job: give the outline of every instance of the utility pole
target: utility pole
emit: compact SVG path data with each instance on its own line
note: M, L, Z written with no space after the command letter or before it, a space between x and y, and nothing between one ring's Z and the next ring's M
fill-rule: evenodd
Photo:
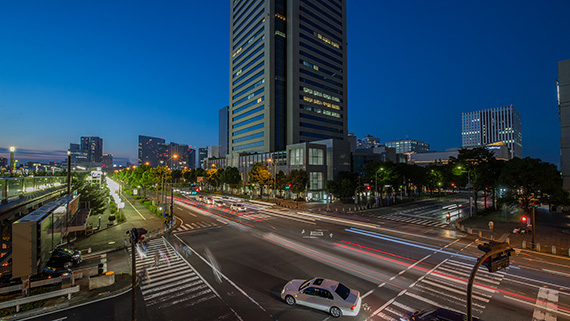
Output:
M532 245L533 249L536 249L535 236L535 231L536 227L535 222L535 214L536 206L533 206L532 211L531 231L532 233Z
M133 228L125 233L130 236L131 247L132 265L132 321L136 321L136 280L137 276L136 269L136 259L135 246L140 239L144 239L144 234L146 234L147 230L143 228Z
M69 247L70 240L69 231L70 220L69 205L71 194L71 152L69 149L67 152L67 196L66 217L66 223L65 221L66 229L66 234L67 246Z

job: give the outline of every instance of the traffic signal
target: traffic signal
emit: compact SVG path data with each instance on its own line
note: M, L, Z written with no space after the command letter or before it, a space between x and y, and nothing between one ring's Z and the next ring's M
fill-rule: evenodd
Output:
M200 188L195 188L195 192L197 193L200 192Z
M528 218L525 216L523 216L522 215L521 220L523 223L527 223L528 222Z
M366 186L367 191L368 190L371 190L371 187L370 186Z
M148 233L147 232L147 230L143 228L132 228L130 231L130 233L131 243L135 243L134 244L138 243L139 240L143 240L144 238L144 234ZM127 234L129 234L129 231L127 231Z
M287 184L285 187L285 190L289 190L291 188L291 184Z
M491 272L495 272L509 266L510 262L509 258L514 250L505 242L500 242L490 241L490 242L478 245L478 249L486 253L493 251L498 253L492 255L485 260L482 264Z

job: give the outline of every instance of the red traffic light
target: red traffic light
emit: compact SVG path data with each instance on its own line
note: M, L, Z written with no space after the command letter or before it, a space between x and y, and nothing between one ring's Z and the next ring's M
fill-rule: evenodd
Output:
M370 186L366 186L366 189L369 190L372 188Z
M198 192L201 190L199 188L195 188L195 191Z
M522 222L527 222L527 218L528 217L525 216L521 217Z

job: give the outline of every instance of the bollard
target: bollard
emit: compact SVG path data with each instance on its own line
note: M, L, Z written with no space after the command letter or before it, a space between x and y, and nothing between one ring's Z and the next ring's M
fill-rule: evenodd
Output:
M89 255L92 251L91 247L89 247L87 252Z
M522 242L522 246L521 246L524 250L526 247L526 242L524 239Z
M536 243L536 251L539 251L540 253L540 244L538 243Z
M467 229L467 233L470 234L472 234L472 229L468 227Z
M507 237L505 241L509 246L510 244L510 239Z
M482 231L479 231L478 234L478 235L481 239L482 235Z
M493 234L491 234L491 238L489 239L494 240Z
M554 245L552 245L552 254L556 254L556 246Z
M463 231L464 233L465 230L463 225L461 225L461 231Z

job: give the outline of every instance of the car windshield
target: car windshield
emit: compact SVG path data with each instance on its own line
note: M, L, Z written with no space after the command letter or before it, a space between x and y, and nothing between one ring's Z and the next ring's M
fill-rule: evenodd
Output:
M305 281L300 285L299 290L299 291L308 286L309 284L310 286L311 280L312 279L310 279Z
M344 300L346 300L348 297L350 293L350 289L342 284L340 282L335 290L335 292Z

